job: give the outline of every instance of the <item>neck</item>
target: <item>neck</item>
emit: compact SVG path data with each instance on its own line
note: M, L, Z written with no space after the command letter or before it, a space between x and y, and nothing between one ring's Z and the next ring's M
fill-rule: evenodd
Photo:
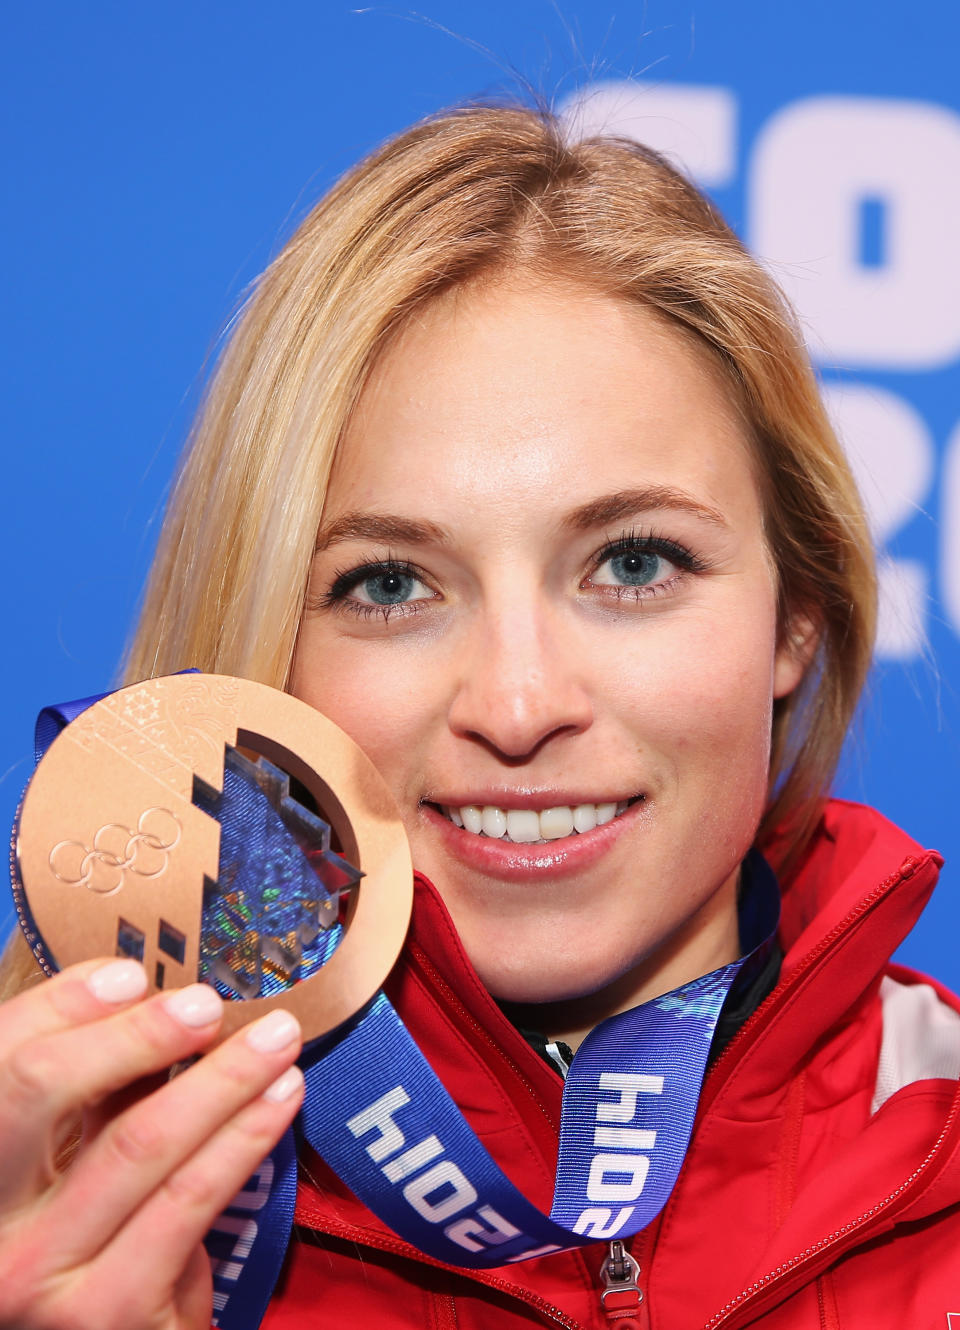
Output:
M520 1028L539 1031L550 1041L566 1043L574 1052L593 1028L607 1018L638 1006L735 960L740 956L738 918L736 904L739 873L735 873L723 887L690 919L653 953L608 984L592 993L543 1003L500 1003L509 1019Z

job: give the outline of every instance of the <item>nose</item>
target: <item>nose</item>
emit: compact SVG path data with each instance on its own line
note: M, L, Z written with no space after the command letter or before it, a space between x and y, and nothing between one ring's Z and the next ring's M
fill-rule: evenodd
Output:
M450 728L457 736L479 742L513 764L530 759L550 741L584 732L593 723L594 707L573 635L551 621L550 614L534 613L528 605L519 605L482 617L462 645L457 682L447 715Z

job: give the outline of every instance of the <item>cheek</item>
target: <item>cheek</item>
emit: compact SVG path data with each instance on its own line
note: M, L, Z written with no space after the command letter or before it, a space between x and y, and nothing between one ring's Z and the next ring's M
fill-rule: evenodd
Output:
M739 632L715 631L711 621L697 621L669 640L644 642L642 655L622 655L611 683L623 702L636 711L639 721L673 734L680 743L698 746L712 737L732 736L745 730L769 734L773 699L775 644L772 622L768 631Z
M760 750L765 759L770 739L773 707L771 660L761 656L724 658L714 652L707 668L701 671L692 670L677 676L677 689L686 688L687 713L685 726L679 708L674 716L678 729L683 728L694 748L734 753L741 748L745 754Z
M773 702L774 635L772 615L768 625L748 632L712 631L703 622L690 626L674 643L676 650L646 651L642 662L621 661L614 687L641 764L678 817L674 830L680 839L690 834L701 843L710 840L738 854L750 845L767 798Z
M302 634L295 657L289 691L311 705L344 730L374 763L401 804L419 765L417 747L429 725L428 708L429 689L422 668L416 675L392 662L389 669L366 642L354 651L349 643L327 641L325 634L307 631Z

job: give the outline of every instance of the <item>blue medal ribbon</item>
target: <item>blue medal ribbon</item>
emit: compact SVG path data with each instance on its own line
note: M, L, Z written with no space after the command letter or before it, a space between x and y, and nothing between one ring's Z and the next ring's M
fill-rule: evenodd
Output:
M767 958L779 918L779 893L774 875L760 855L752 851L743 867L739 905L742 958L598 1025L581 1044L564 1084L555 1193L549 1216L530 1203L498 1167L472 1130L382 991L341 1029L315 1042L302 1056L307 1091L298 1124L306 1140L374 1214L417 1249L447 1264L468 1269L487 1269L638 1232L657 1216L675 1185L689 1142L713 1036L724 1003L735 987L745 987ZM214 1324L226 1330L253 1330L261 1321L280 1271L291 1232L296 1193L296 1139L290 1129L207 1235L214 1276ZM316 864L242 763L226 769L223 793L206 809L222 823L220 883L240 874L283 884L282 901L263 907L290 911L293 928L305 897L316 897ZM332 921L289 969L294 981L324 963L336 947L343 930ZM37 726L38 759L61 728L98 698L44 709ZM205 911L204 930L220 920Z
M308 1094L301 1115L306 1140L374 1213L419 1250L456 1267L484 1269L639 1231L657 1215L670 1194L686 1153L713 1035L724 1001L746 966L751 977L766 958L778 918L779 894L773 873L758 854L751 854L743 873L741 923L747 931L747 956L629 1011L605 1019L585 1038L569 1069L564 1086L555 1195L549 1218L532 1205L503 1174L466 1122L383 993L346 1030L309 1053L305 1073Z

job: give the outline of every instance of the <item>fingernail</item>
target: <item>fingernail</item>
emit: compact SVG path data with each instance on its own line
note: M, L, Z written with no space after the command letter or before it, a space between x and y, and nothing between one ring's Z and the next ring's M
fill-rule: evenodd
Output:
M248 1027L245 1036L248 1045L258 1052L264 1053L277 1051L287 1046L300 1036L300 1025L294 1016L285 1010L278 1009L269 1013Z
M198 1028L209 1025L221 1017L223 1002L214 989L207 984L197 983L171 992L164 1000L164 1005L169 1014L180 1023L192 1028Z
M147 977L144 967L139 963L131 959L117 959L95 970L87 977L86 982L89 989L99 1001L106 1003L120 1003L135 999L143 995L147 988Z
M281 1102L290 1098L298 1091L303 1081L303 1075L299 1067L295 1065L289 1068L276 1079L263 1093L263 1097L272 1102Z

